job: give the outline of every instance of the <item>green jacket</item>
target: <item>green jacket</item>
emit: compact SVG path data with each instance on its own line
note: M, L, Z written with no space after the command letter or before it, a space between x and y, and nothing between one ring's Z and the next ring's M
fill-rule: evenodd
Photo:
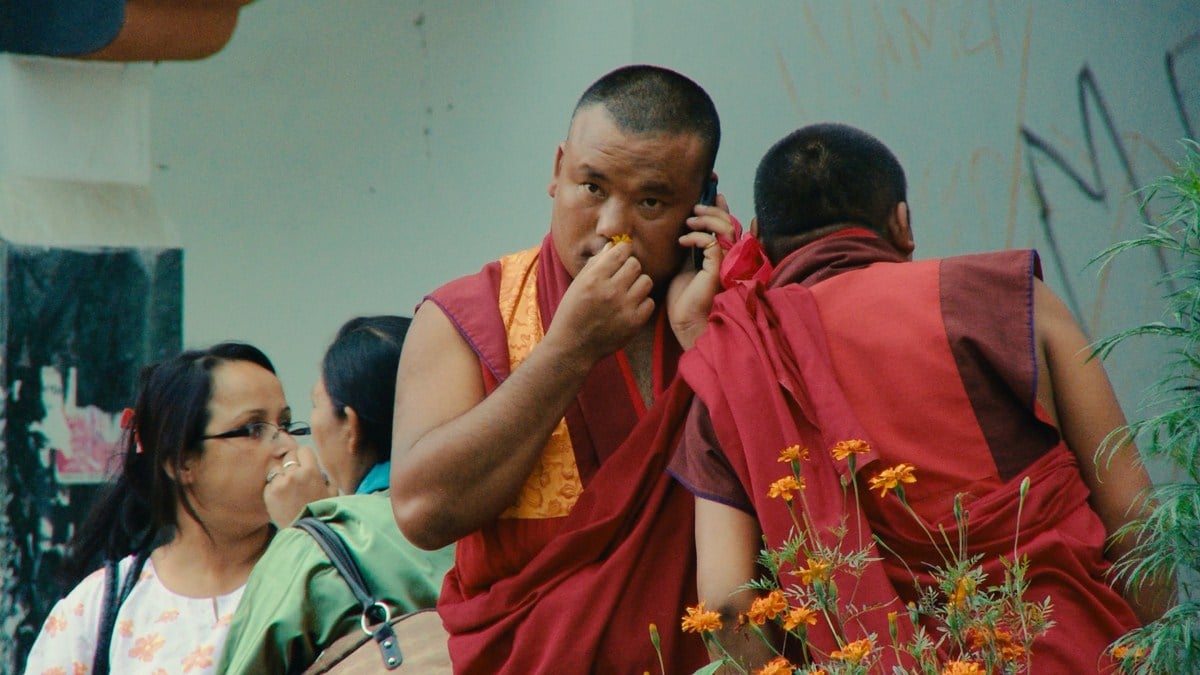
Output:
M235 614L218 672L227 673L284 673L302 670L314 661L321 651L334 640L360 628L361 606L316 541L304 531L290 527L279 531L253 570ZM435 606L444 575L453 562L453 545L436 551L424 551L410 544L397 529L386 491L372 494L343 496L312 502L300 516L313 515L333 526L356 559L369 589L391 607L393 616Z

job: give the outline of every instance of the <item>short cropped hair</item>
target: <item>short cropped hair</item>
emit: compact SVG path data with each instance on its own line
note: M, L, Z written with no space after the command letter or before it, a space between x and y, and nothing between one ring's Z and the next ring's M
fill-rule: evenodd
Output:
M596 81L584 92L576 105L572 118L582 110L595 105L603 105L619 129L632 134L693 134L700 138L705 148L706 177L712 171L720 142L720 121L714 104L704 89L690 79L675 71L653 65L629 65L609 72Z
M758 236L770 253L772 240L801 237L825 227L838 224L857 225L883 234L895 205L906 200L906 182L903 169L894 154L880 141L866 132L844 124L824 123L804 127L788 135L770 148L757 167L754 186L755 211L758 224Z

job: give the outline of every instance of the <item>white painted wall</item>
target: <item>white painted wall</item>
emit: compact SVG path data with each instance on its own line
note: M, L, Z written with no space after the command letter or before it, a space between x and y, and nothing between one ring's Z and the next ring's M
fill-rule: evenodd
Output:
M1193 126L1200 123L1200 14L1191 0L1116 3L755 0L746 1L501 2L398 0L305 3L259 0L245 9L230 46L208 61L155 65L151 101L152 189L185 246L185 340L190 346L235 336L259 344L276 360L293 406L304 416L318 357L339 324L354 314L410 311L426 291L503 253L537 243L547 229L550 164L577 95L599 74L628 62L653 62L680 69L709 89L722 115L725 138L716 168L737 216L750 220L752 173L765 148L795 127L821 120L845 121L873 132L891 146L908 169L918 258L1012 246L1042 249L1048 281L1062 294L1070 280L1083 318L1098 336L1157 316L1156 262L1148 256L1125 260L1103 275L1083 264L1103 246L1137 234L1136 214L1116 148L1120 142L1140 183L1160 174L1179 156L1182 130L1163 60L1174 49L1181 90ZM1045 139L1105 196L1093 201L1042 155L1035 155L1065 264L1056 264L1042 230L1021 127ZM1108 366L1130 411L1162 352L1126 348ZM1086 97L1090 117L1080 112L1079 73L1089 67L1116 131L1111 137L1094 96ZM1096 144L1098 178L1087 159L1086 118Z

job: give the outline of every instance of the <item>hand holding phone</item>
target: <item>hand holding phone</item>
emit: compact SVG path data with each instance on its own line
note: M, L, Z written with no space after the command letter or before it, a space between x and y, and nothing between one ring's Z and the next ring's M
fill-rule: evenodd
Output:
M716 179L710 177L706 181L700 197L699 204L710 206L715 204L718 188ZM692 261L694 269L698 270L702 268L704 256L704 248L700 247L694 247L691 249L692 255Z

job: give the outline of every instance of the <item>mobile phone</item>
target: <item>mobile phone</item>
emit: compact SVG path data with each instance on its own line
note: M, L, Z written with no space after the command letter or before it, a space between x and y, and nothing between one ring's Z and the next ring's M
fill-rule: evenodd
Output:
M698 203L705 205L714 205L717 194L717 181L711 177L706 180ZM703 248L692 247L691 252L693 267L698 270L703 266L704 252Z

